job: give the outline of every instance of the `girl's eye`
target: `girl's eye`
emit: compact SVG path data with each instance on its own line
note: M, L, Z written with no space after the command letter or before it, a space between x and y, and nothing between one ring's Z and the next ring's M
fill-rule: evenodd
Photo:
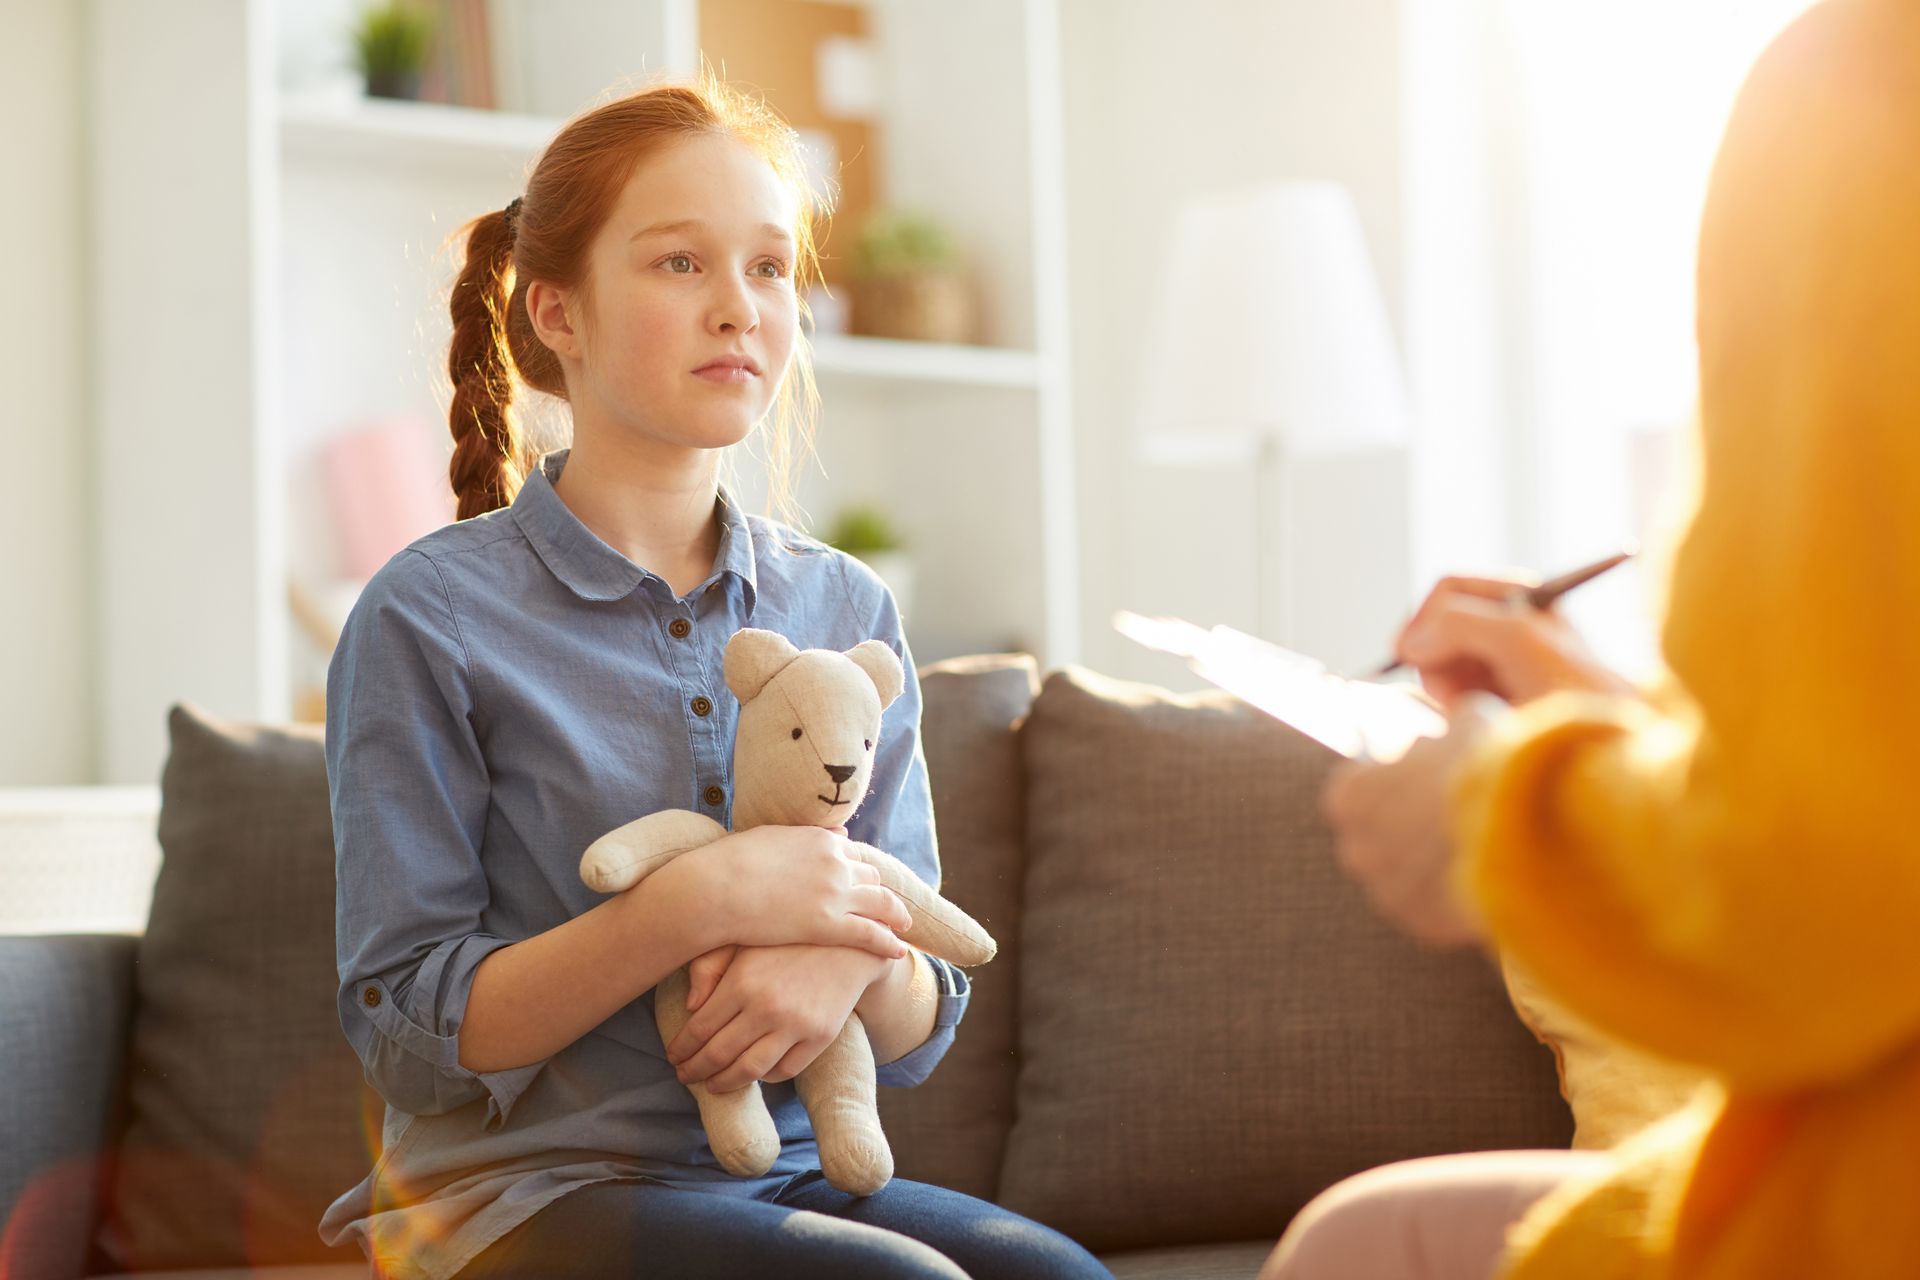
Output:
M802 737L802 729L797 727L791 731L791 739L798 740Z
M692 261L690 256L686 254L674 254L663 260L672 273L684 274L692 271ZM673 264L686 264L683 268Z
M762 278L773 279L780 279L785 277L787 273L787 265L782 261L770 259L756 264L756 270L761 272Z

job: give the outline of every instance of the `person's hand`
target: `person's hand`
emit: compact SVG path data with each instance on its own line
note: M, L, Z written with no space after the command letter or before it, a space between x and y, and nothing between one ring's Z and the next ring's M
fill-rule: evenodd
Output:
M804 944L859 948L886 959L903 958L908 948L897 936L913 923L904 901L880 883L879 872L848 853L845 831L812 827L762 826L729 835L676 861L694 860L702 873L688 908L704 919L725 921L725 943L761 946Z
M1480 937L1479 924L1454 892L1452 870L1455 852L1451 837L1450 782L1455 770L1484 733L1500 706L1484 694L1460 699L1450 715L1448 732L1440 738L1422 739L1398 761L1386 764L1342 764L1330 776L1322 792L1321 809L1335 832L1341 868L1361 885L1374 909L1408 934L1431 945L1458 945Z
M686 1004L690 1013L698 1009L711 994L727 971L739 949L738 945L728 944L695 958L688 966L690 984Z
M697 1007L689 996L690 1019L667 1048L668 1060L676 1064L682 1083L704 1082L714 1092L729 1092L759 1079L775 1083L794 1078L834 1041L867 988L887 975L891 962L854 948L798 945L742 948L731 956L713 990Z
M1576 632L1555 608L1535 609L1519 598L1535 583L1526 580L1454 576L1439 581L1395 640L1395 655L1417 671L1426 690L1449 709L1470 693L1485 692L1517 705L1555 691L1569 689L1631 694L1633 686L1592 657Z

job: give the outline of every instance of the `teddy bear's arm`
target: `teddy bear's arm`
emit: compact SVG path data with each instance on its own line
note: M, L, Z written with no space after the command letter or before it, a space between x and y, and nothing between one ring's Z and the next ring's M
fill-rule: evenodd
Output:
M709 816L687 810L666 810L632 821L601 836L587 848L580 863L580 878L596 892L611 893L628 889L679 855L711 843L727 834L723 826Z
M849 852L880 872L882 882L906 902L913 918L913 926L900 937L910 945L959 966L968 967L986 963L996 954L997 944L985 929L958 907L942 897L908 867L890 854L864 843L849 842Z

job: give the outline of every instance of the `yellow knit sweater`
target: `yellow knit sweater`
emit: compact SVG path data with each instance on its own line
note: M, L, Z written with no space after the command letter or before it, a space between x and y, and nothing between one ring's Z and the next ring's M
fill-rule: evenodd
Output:
M1649 704L1563 694L1517 712L1458 778L1459 872L1499 943L1572 1008L1609 1033L1713 1073L1723 1091L1620 1148L1609 1176L1550 1196L1516 1229L1507 1280L1671 1277L1675 1280L1912 1280L1920 1275L1920 411L1920 0L1828 0L1776 40L1745 85L1713 173L1698 266L1703 494L1674 566L1663 648L1680 695Z

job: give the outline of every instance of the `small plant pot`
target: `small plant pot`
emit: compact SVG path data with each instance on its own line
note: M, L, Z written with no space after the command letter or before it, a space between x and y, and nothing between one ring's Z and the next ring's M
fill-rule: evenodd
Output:
M421 88L421 74L418 70L400 71L386 71L369 72L366 78L366 94L371 97L406 100L418 100Z
M853 333L878 337L949 343L968 343L974 340L976 314L966 275L952 268L867 277L855 283L851 292L851 327Z

